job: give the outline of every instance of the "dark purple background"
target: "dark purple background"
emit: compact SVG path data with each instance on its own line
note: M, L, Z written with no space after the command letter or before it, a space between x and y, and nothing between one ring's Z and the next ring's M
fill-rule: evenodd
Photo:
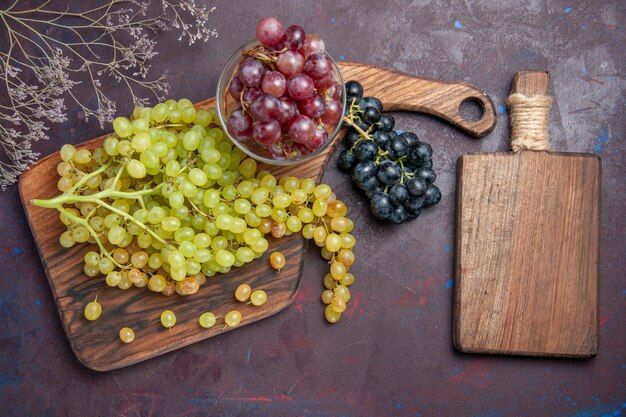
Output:
M624 2L616 1L561 2L468 1L221 1L210 23L219 30L219 38L189 47L177 41L175 32L157 34L160 54L153 62L155 74L168 70L172 97L198 101L214 95L218 74L231 52L251 38L258 18L273 13L290 23L299 22L308 30L323 34L330 52L340 60L370 63L426 77L469 82L489 92L498 110L498 127L487 137L477 142L436 120L413 114L397 114L400 128L416 132L433 146L443 201L417 220L398 228L372 221L366 201L332 163L323 177L349 205L358 241L352 303L339 324L330 327L323 320L323 307L319 300L325 265L314 248L309 249L302 287L293 306L268 319L119 371L98 374L82 366L73 355L64 334L15 186L0 195L0 268L0 415L117 416L386 416L626 416L625 260L624 79ZM597 153L603 161L601 255L600 353L591 361L466 355L453 351L451 340L455 165L457 157L471 151L502 151L508 148L508 123L504 104L514 72L520 69L549 69L555 101L551 115L551 139L555 150ZM83 123L75 108L68 108L69 122L53 127L51 141L35 145L44 155L57 150L63 142L77 143L104 133L95 122ZM121 114L132 110L127 101L118 103Z

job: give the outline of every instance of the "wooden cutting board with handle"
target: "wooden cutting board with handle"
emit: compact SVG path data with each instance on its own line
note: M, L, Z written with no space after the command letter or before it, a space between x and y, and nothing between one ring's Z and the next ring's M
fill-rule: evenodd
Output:
M453 345L462 352L590 358L598 352L598 281L600 190L601 168L600 159L592 154L558 153L540 150L549 146L547 131L549 105L547 72L525 71L516 73L509 102L514 153L481 153L465 155L458 160L456 247Z
M270 248L260 259L220 276L209 278L196 295L185 297L165 297L142 288L132 288L125 291L107 287L103 277L88 278L83 272L83 256L93 245L78 245L69 249L61 248L58 237L64 230L56 211L33 206L29 200L50 198L58 194L56 166L61 160L58 152L41 160L21 176L19 183L20 194L68 340L78 359L86 366L95 370L104 371L124 367L249 324L279 312L293 302L301 281L306 251L306 242L299 233L276 240L270 238ZM493 102L483 91L465 83L457 83L421 78L362 64L339 63L345 81L355 79L362 83L367 95L379 97L387 110L403 110L416 111L437 116L474 137L483 137L494 128L496 120ZM291 175L320 179L334 149L343 136L343 131L326 150L313 160L295 167L275 166L259 166L278 176ZM241 283L248 283L255 289L264 289L268 295L268 302L259 308L235 301L234 291ZM484 109L480 120L467 121L459 113L460 104L467 100L476 101ZM84 306L97 297L103 308L102 316L96 322L88 322L83 316ZM269 266L268 258L272 251L283 251L287 259L287 265L278 273ZM236 328L224 328L223 316L233 308L243 313L242 323ZM212 311L219 316L217 324L208 330L198 326L198 316L205 311ZM171 329L164 329L160 324L160 312L169 308L177 315L177 324ZM119 329L126 326L133 328L136 336L133 343L125 345L118 338ZM101 145L106 135L81 144L78 148L92 149ZM318 309L320 320L323 320L323 306L316 295L306 308ZM204 108L215 106L215 99L211 98L195 105ZM320 281L324 277L310 277Z

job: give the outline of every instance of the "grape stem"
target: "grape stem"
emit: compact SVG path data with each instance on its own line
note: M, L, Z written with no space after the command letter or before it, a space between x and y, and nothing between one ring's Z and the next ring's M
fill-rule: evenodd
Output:
M83 175L83 176L80 180L76 182L73 187L66 191L64 194L71 194L73 193L90 179L103 172L110 166L111 162L110 162L105 165L102 166L96 170L88 174Z
M56 197L47 200L35 199L31 200L31 204L41 207L48 208L57 208L61 207L65 204L80 202L93 202L105 198L113 198L136 199L140 196L154 194L164 185L164 182L151 189L141 190L130 192L119 191L108 189L88 196L82 195L66 194L62 194Z

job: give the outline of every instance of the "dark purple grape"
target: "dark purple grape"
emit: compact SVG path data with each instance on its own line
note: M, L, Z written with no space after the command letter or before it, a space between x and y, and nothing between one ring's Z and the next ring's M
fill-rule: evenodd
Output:
M409 195L409 197L405 200L403 204L407 210L414 211L416 211L420 209L424 206L424 197L417 197Z
M365 123L372 124L377 123L380 119L381 115L380 113L376 108L372 107L367 107L363 112L362 119Z
M382 114L380 120L380 125L381 123L380 130L382 130L388 132L392 131L395 125L395 119L389 114Z
M395 184L400 180L402 173L400 166L396 162L389 160L383 160L379 165L377 171L377 178L383 183L388 185Z
M372 212L375 217L379 219L384 220L389 218L393 210L393 206L390 200L389 195L383 192L380 192L373 195L371 199L370 206Z
M409 148L407 153L409 161L417 165L421 165L423 164L432 158L432 147L428 143L424 142L414 142Z
M436 185L432 184L430 184L424 195L424 205L425 207L437 204L441 199L442 195L440 190Z
M281 73L277 71L271 71L266 74L263 78L261 86L263 91L276 97L280 97L284 95L286 90L286 80L285 76Z
M376 156L379 149L377 145L371 140L362 140L356 144L355 149L355 154L358 159L362 161L365 160L373 160Z
M340 170L346 172L350 172L355 165L358 161L356 157L352 151L348 149L344 149L339 155L337 163Z
M260 144L267 147L276 144L279 140L281 136L281 131L280 124L275 120L271 120L266 122L258 120L253 123L253 127L252 134L253 138Z
M422 197L425 193L427 189L427 184L423 179L418 177L414 177L406 181L405 185L410 195L416 197Z
M256 27L256 36L258 41L263 45L267 47L273 47L282 42L285 36L285 29L282 23L277 18L269 16L264 18L259 21Z
M306 34L302 27L295 25L291 25L293 26L288 27L285 33L284 44L288 48L293 51L297 51L298 49L302 48L305 38Z
M387 141L386 149L392 159L397 159L403 156L407 153L408 147L406 140L401 136L396 136Z
M305 144L310 141L313 137L315 133L316 128L314 122L309 118L303 115L295 115L289 122L289 134L294 142L298 143Z
M253 122L251 117L247 114L238 110L233 112L228 120L227 125L227 129L231 136L240 141L248 139L252 133L252 126Z
M405 207L401 205L396 205L393 209L391 215L389 216L389 220L396 224L400 224L404 222L407 218L407 215Z
M355 165L352 171L352 176L354 180L358 183L362 183L369 178L375 176L376 172L376 166L374 162L370 160L365 161L361 161Z
M405 138L409 146L414 143L419 141L419 140L418 136L414 133L410 132L404 132L400 135Z
M404 203L404 202L409 196L408 190L406 188L403 184L394 184L389 191L389 195L392 203L395 205L400 205Z
M351 149L361 137L357 131L353 129L349 129L346 133L342 142L348 149Z
M297 114L297 106L296 101L288 97L284 96L278 99L279 101L280 111L279 115L278 120L281 124L287 123L291 118Z
M372 107L376 108L382 115L383 110L383 106L381 101L378 98L374 97L365 97L361 99L360 99L358 104L361 109L364 110L368 107Z
M259 85L264 74L265 70L261 62L249 57L240 65L238 77L243 84L249 87L255 87Z
M380 183L376 177L377 176L373 176L369 178L362 182L356 182L357 186L363 190L366 191L371 191L379 189Z
M298 73L289 77L287 84L287 89L290 96L291 97L296 100L303 100L309 98L314 92L314 84L312 80L308 75L302 73Z
M363 89L362 85L358 82L354 80L351 80L345 83L347 97L351 98L353 97L357 99L357 103L363 96Z
M415 177L418 177L423 179L427 184L431 184L435 181L436 177L435 171L430 168L420 167L421 168L417 168L414 172Z
M317 94L313 94L310 98L304 100L298 101L297 105L300 113L312 119L318 118L324 113L325 109L325 103L323 99Z
M378 130L380 131L376 131L373 135L373 138L376 143L381 149L385 149L386 147L387 142L391 139L391 135L387 132L383 130Z

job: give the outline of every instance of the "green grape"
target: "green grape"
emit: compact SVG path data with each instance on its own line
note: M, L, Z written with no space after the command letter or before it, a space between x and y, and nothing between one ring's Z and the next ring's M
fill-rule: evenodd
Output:
M169 120L173 123L178 123L180 120L182 116L182 114L180 110L176 108L172 109L171 109L169 113Z
M176 250L173 250L169 252L167 256L167 260L169 264L172 268L180 268L184 267L185 262L185 258L184 256L180 251Z
M94 321L98 319L101 315L102 311L102 307L101 306L97 301L97 296L95 301L90 302L85 306L84 313L85 318L90 321Z
M219 214L216 218L215 223L218 228L222 230L229 230L233 227L234 221L233 217L227 214Z
M268 241L263 238L251 245L250 246L250 247L255 253L260 254L264 253L268 249L269 245Z
M97 253L93 251L88 251L84 256L84 263L91 266L97 266L100 260L100 255Z
M146 120L141 118L137 118L131 122L132 129L134 134L141 132L147 131L149 129L149 125L148 120ZM140 110L144 110L143 108L139 108Z
M213 327L216 323L216 316L211 312L206 312L199 316L199 325L204 328L209 328Z
M324 304L330 304L335 295L335 293L331 290L324 290L322 294L321 299Z
M319 200L315 200L312 206L312 210L315 216L319 217L323 217L326 213L327 209L327 203L323 200L317 199Z
M221 153L216 149L209 148L201 152L201 159L208 164L215 164L219 161L221 157ZM221 167L220 169L220 177L221 175ZM205 169L205 171L208 176L208 173Z
M233 254L228 251L224 249L221 249L216 251L215 255L215 259L218 265L226 267L228 267L232 266L235 260L235 258Z
M83 269L85 274L90 277L94 277L98 275L100 272L98 267L96 266L87 265L85 264Z
M176 281L182 281L186 276L187 274L186 269L183 265L183 267L178 267L176 268L172 267L169 272L172 279Z
M180 220L181 220L181 226L183 225L187 227L190 225L182 223L185 221L190 219L188 218L189 210L186 206L182 206L177 208L173 208L170 210L170 214Z
M272 214L272 209L269 205L265 204L258 204L255 210L255 214L259 217L261 218L268 217Z
M119 245L123 240L126 232L124 228L120 226L116 225L110 228L107 236L109 242L114 245Z
M147 170L150 169L158 169L160 164L160 161L159 157L150 149L146 149L140 156L140 162L145 166Z
M209 249L203 248L199 248L201 249L197 249L194 258L195 261L201 264L209 261L212 257L212 253Z
M350 299L351 298L349 289L344 285L338 285L334 290L334 295L338 298L342 299L343 301L347 303Z
M163 256L159 253L154 253L150 255L148 262L148 266L151 268L156 270L162 266L164 261Z
M106 277L106 284L109 286L114 287L120 284L122 277L121 273L117 271L113 271L109 273L108 273Z
M236 187L232 185L225 185L221 192L222 196L225 200L226 200L230 201L236 198L237 192Z
M198 186L203 186L207 183L208 179L207 175L200 169L198 168L192 168L189 173L189 181L195 185Z
M315 219L315 215L311 209L306 207L302 207L298 212L298 218L299 218L301 222L306 224L310 223Z
M264 304L267 300L267 294L262 290L254 290L250 296L250 300L253 305L256 306L260 306Z
M135 334L133 330L132 329L127 327L123 327L119 332L119 337L122 342L127 344L133 342L135 338Z
M247 247L239 247L236 251L235 256L236 260L237 260L245 264L246 263L252 262L254 259L254 255L255 255L253 250Z
M285 222L289 216L289 215L286 211L286 210L276 207L275 206L272 210L271 215L272 219L273 219L277 222Z
M117 147L119 154L123 156L130 156L133 151L133 149L130 141L126 140L120 140Z
M235 292L235 297L238 301L243 302L247 301L250 297L250 295L252 291L251 287L247 284L242 284L237 287L237 288Z
M299 232L302 228L302 221L296 216L290 216L286 221L286 225L288 230L295 233L295 232Z
M236 213L245 215L251 211L251 204L248 200L241 198L235 200L233 204L233 208Z
M340 280L344 278L347 271L345 265L337 261L336 262L332 262L330 268L330 272L332 276L335 280Z
M278 194L273 197L272 204L273 204L275 208L283 209L287 207L291 204L291 198L289 194Z
M106 258L101 258L99 262L98 261L98 266L100 273L105 274L105 275L113 271L114 267L113 263L110 259Z
M255 173L257 168L257 164L255 160L250 158L246 158L239 164L239 168L238 169L241 175L246 178L250 178L254 176Z
M328 305L325 310L325 316L326 320L330 323L335 323L340 319L341 315L341 313L336 311L332 309L331 305Z
M76 150L74 146L70 144L65 144L61 147L60 154L60 155L63 161L68 162L72 160L73 160L74 156L75 156Z
M221 178L223 173L222 169L218 164L212 163L207 163L202 168L205 173L209 179L216 180L220 179Z
M131 145L133 149L137 152L141 153L145 151L149 148L151 144L151 140L149 132L140 132L134 136L131 140Z
M345 249L352 249L355 245L356 241L353 235L344 232L339 235L341 239L341 247Z
M340 281L341 284L345 286L349 286L353 284L354 282L354 278L353 274L349 273L344 274L346 275Z
M261 232L257 229L249 229L244 232L244 241L249 245L259 241L263 236Z
M257 206L265 203L267 200L269 196L269 192L267 189L263 188L256 188L252 193L250 197L250 200Z
M103 147L105 151L108 155L114 156L119 154L118 146L119 142L119 140L112 136L110 136L105 139L103 143Z
M118 283L118 288L125 290L131 287L133 283L132 282L128 276L128 274L124 272L122 272L121 275L121 279L119 285Z
M196 252L197 248L196 247L192 242L188 241L182 241L179 246L179 250L186 258L190 258L194 256Z
M204 194L203 199L203 203L206 207L211 208L215 208L220 202L220 194L218 190L212 189L208 189Z
M340 250L342 241L339 235L338 235L334 233L329 233L331 234L328 234L325 240L325 246L328 251L332 253Z
M131 159L128 163L126 167L128 173L131 177L136 178L142 178L146 176L147 172L146 168L143 163L137 160Z
M341 313L345 311L346 307L346 301L340 298L335 296L332 300L330 305L331 309L337 313Z
M165 167L165 174L171 177L175 177L180 174L179 173L181 169L180 164L177 160L172 160L168 162L167 163Z
M332 191L331 187L325 184L320 184L315 188L313 193L316 199L321 200L326 200L331 195Z
M168 198L169 203L172 208L179 208L183 206L185 201L185 197L179 191L175 191L170 194Z
M182 227L174 233L174 237L175 241L179 243L185 241L192 241L195 235L195 232L189 227Z
M151 235L146 231L143 231L137 235L137 242L139 246L143 249L147 249L148 248L152 245L153 239Z
M176 323L176 315L170 310L164 310L161 314L160 319L162 326L166 328L170 328L174 326Z
M196 110L192 107L185 107L181 112L181 118L184 123L191 123L195 120L196 116Z
M233 221L233 225L231 229L232 232L236 234L241 233L242 233L247 229L247 225L246 221L240 218L235 218Z
M200 136L197 132L193 130L188 130L185 134L182 142L185 149L189 151L195 151L198 147L200 143Z
M198 248L201 249L208 248L211 242L211 238L208 234L204 233L199 233L194 236L193 241L194 245Z
M225 322L227 326L232 327L239 325L242 319L242 316L240 312L236 310L233 310L228 312L225 316Z
M74 159L77 163L82 164L88 164L91 159L91 154L89 150L83 149L79 149L81 150L77 150L74 156Z
M162 103L158 103L153 109L151 113L151 118L158 123L160 123L164 122L167 117L167 107Z
M164 230L170 232L174 232L180 228L181 224L180 220L176 217L172 216L169 216L162 219L161 225L163 229Z
M316 230L316 226L313 224L305 224L302 230L302 234L305 239L312 239L314 235L314 231Z
M209 125L211 123L212 119L211 113L205 110L200 110L196 112L195 121L198 125L205 127Z
M185 263L185 270L187 275L194 275L200 272L201 271L201 267L200 263L196 262L192 259L188 259Z

